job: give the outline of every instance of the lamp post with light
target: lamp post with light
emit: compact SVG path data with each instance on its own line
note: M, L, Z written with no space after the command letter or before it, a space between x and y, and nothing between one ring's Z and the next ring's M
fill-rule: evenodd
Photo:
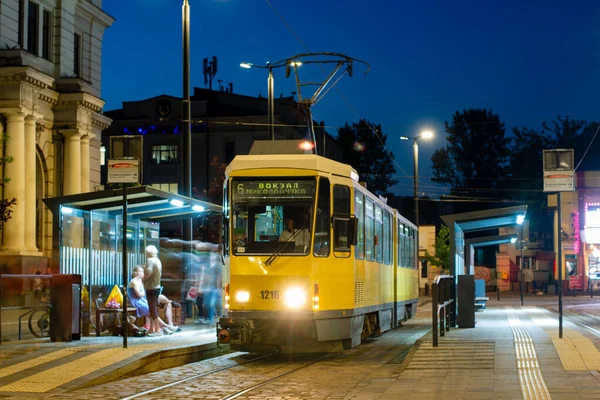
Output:
M268 62L265 66L257 65L250 63L244 62L240 64L240 67L248 69L253 68L257 68L268 69L268 89L267 93L268 105L268 115L269 137L270 140L275 140L275 132L274 125L275 121L274 98L274 85L273 68L284 67L286 64L283 62L278 62L272 64ZM303 64L297 61L295 66L300 66Z
M419 258L419 209L418 186L418 139L423 139L427 140L432 139L434 135L433 131L429 130L425 130L418 135L414 137L399 136L401 140L413 140L414 169L414 221L417 228L417 263ZM419 291L420 289L420 278L421 274L419 272L418 276L419 284ZM417 264L417 269L419 267Z
M518 215L516 221L519 226L520 224L521 230L519 239L520 247L520 271L521 269L520 278L520 291L521 305L524 306L524 276L523 265L524 249L526 241L523 237L523 226L525 218L525 215Z

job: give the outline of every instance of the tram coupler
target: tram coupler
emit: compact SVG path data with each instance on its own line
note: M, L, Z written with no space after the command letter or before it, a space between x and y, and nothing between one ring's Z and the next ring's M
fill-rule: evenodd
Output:
M220 318L217 329L217 335L219 343L227 344L242 345L250 344L255 328L254 321L244 318Z

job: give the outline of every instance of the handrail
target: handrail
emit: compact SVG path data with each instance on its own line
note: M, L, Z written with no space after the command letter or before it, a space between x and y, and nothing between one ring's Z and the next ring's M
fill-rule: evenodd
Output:
M453 275L439 275L434 278L432 285L432 324L433 346L438 347L438 317L439 319L439 336L445 336L445 332L450 330L450 326L455 324L454 307L455 281Z

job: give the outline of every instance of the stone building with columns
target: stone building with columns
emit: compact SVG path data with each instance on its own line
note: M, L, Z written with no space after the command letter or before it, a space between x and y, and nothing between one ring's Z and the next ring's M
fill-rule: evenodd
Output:
M101 64L103 32L114 22L113 18L102 10L102 0L0 0L0 132L8 138L2 145L2 154L13 158L12 162L4 165L0 173L11 180L4 186L2 195L6 199L16 198L17 204L13 206L11 218L3 224L0 239L0 268L7 273L31 273L45 268L52 253L52 214L42 202L43 198L73 194L91 191L100 183L100 133L110 125L111 120L102 114L104 102L101 98Z

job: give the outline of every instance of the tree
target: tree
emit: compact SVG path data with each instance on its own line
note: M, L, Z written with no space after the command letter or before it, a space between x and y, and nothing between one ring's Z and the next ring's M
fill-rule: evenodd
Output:
M342 127L338 129L338 134L337 139L341 149L343 163L351 165L358 173L361 180L366 182L368 190L377 195L385 195L390 187L399 182L392 177L396 172L393 155L387 151L386 146L387 136L382 133L381 125L375 125L366 120L362 119L357 123L350 125L347 123Z
M454 193L490 195L490 189L494 189L502 176L508 160L510 139L505 136L505 127L498 115L487 109L467 109L462 112L455 112L451 123L445 122L448 145L444 148L436 150L431 158L434 177L432 181L449 185Z
M450 249L449 238L450 234L448 226L443 225L436 236L434 248L435 248L435 254L431 255L426 249L425 256L428 262L432 265L437 267L446 273L448 273L450 268Z
M5 222L7 222L11 217L12 212L12 208L17 202L16 198L9 199L3 198L0 202L0 229L2 229ZM12 156L5 156L0 158L0 165L2 167L8 163L14 162ZM9 136L5 133L0 124L0 131L3 132L0 138L2 144L6 143L9 139ZM4 190L5 185L10 182L10 177L5 177L0 180L0 187Z

